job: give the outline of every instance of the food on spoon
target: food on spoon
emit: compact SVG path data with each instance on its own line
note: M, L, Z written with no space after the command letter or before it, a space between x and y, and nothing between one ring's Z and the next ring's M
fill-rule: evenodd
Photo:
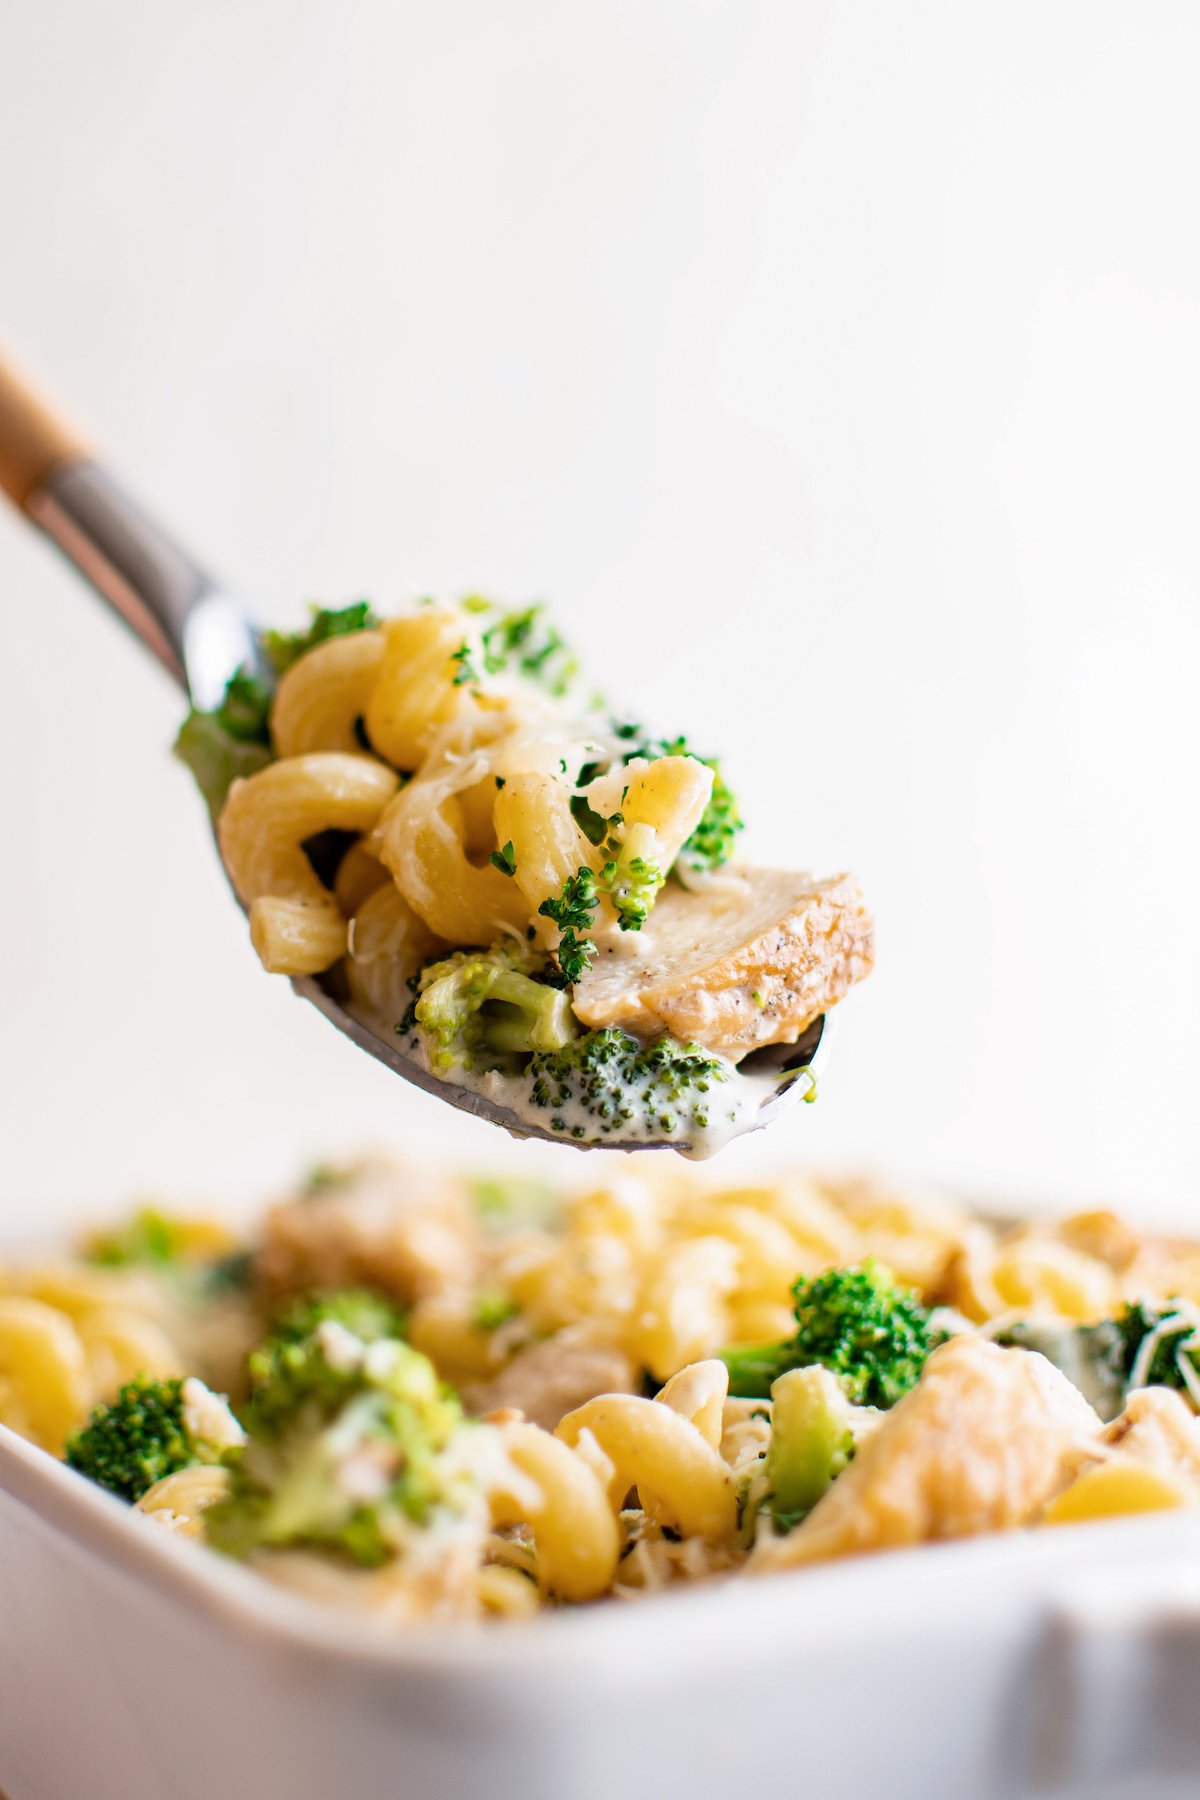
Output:
M267 969L290 976L319 976L375 1036L403 1045L436 1079L485 1094L521 1127L555 1131L574 1144L667 1142L701 1156L751 1125L780 1078L738 1068L754 1050L794 1043L872 967L872 924L855 881L734 865L741 815L718 764L679 738L658 738L580 698L574 657L537 607L510 613L474 598L381 621L365 603L315 613L308 630L264 638L272 679L240 671L214 713L191 713L177 741L216 819L222 856L249 917L253 944ZM797 1068L797 1092L812 1099L815 1089Z

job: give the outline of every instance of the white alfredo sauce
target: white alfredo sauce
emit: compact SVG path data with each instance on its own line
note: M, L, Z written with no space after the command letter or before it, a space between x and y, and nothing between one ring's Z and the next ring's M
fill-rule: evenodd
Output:
M383 1042L393 1047L399 1042L405 1053L441 1082L477 1093L514 1116L513 1134L520 1136L522 1124L538 1134L551 1133L576 1146L630 1150L666 1144L690 1160L704 1160L716 1154L729 1141L759 1127L759 1111L779 1088L780 1076L744 1073L728 1060L717 1057L723 1074L710 1078L708 1091L701 1097L702 1113L699 1118L687 1107L606 1131L597 1128L604 1122L575 1097L557 1105L538 1105L532 1098L530 1077L525 1073L463 1068L432 1069L427 1037L418 1028L398 1039L393 1024L362 1008L350 1006L355 1017ZM812 1077L796 1076L798 1097Z

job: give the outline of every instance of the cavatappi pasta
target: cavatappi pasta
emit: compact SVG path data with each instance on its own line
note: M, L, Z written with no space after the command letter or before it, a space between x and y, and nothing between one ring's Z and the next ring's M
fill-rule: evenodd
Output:
M747 1056L773 1045L793 1045L871 967L871 923L854 881L738 868L731 859L741 819L718 767L679 739L659 739L580 697L572 658L536 607L509 614L474 599L380 621L364 603L317 616L298 637L268 634L263 648L274 679L240 672L217 712L190 715L177 744L209 800L226 869L248 915L253 946L269 972L321 979L368 1029L444 1082L481 1091L513 1120L579 1144L666 1142L700 1156L752 1123L780 1076L753 1075ZM797 1054L794 1094L813 1099L816 1083Z
M0 1278L0 1422L121 1492L101 1458L88 1466L79 1434L131 1413L129 1395L179 1396L189 1442L130 1498L139 1520L240 1556L267 1579L398 1629L429 1619L523 1619L549 1607L638 1597L697 1581L741 1577L940 1539L1200 1505L1200 1255L1196 1244L1132 1231L1107 1212L1001 1227L941 1199L875 1182L800 1176L729 1188L629 1165L599 1186L564 1197L525 1180L473 1180L377 1161L315 1172L301 1192L278 1202L246 1243L209 1221L145 1212L71 1256L8 1263Z

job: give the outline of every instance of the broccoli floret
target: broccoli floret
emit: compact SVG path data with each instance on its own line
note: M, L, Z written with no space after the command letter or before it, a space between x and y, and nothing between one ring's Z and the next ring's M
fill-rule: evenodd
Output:
M519 1315L520 1309L513 1297L499 1291L486 1291L476 1296L471 1309L471 1324L477 1331L490 1332L496 1330Z
M509 669L538 684L555 697L561 697L568 692L579 671L578 661L554 626L547 621L542 605L535 604L526 608L504 612L482 630L484 665L490 674ZM473 610L483 610L478 601L469 602Z
M616 853L602 866L597 885L610 897L621 931L640 930L648 917L665 877L652 852L658 840L652 828L644 825L634 825L615 843L610 840L608 848Z
M90 1233L83 1242L82 1253L91 1264L109 1267L148 1267L175 1275L210 1268L236 1254L231 1233L215 1219L168 1214L154 1207L143 1207L117 1227Z
M562 1211L562 1197L557 1189L535 1178L515 1174L501 1177L496 1176L476 1177L471 1181L471 1194L476 1215L483 1230L488 1236L499 1237L523 1229L547 1231L554 1229L560 1220Z
M645 1045L616 1027L604 1027L580 1038L556 1053L533 1056L529 1070L533 1103L553 1111L549 1126L578 1138L644 1134L657 1137L707 1126L716 1097L714 1087L728 1078L728 1065L695 1045L684 1045L665 1035ZM570 1126L559 1112L575 1102L590 1115L589 1126Z
M482 616L477 639L466 641L452 655L458 667L453 679L456 686L479 683L486 676L510 671L536 684L555 697L565 696L578 675L578 661L556 629L546 619L541 604L499 613L493 603L480 596L470 596L462 602L464 611Z
M771 1434L765 1460L765 1479L772 1519L778 1531L789 1531L805 1517L851 1460L855 1447L853 1424L856 1412L837 1377L821 1364L787 1371L772 1384Z
M220 1257L203 1268L200 1283L200 1294L209 1300L216 1300L236 1294L248 1294L255 1285L257 1259L255 1251L249 1248L240 1248Z
M494 1066L508 1057L558 1049L570 1042L577 1030L566 994L554 986L533 979L510 951L498 946L488 951L455 951L451 956L426 964L419 974L413 1020L429 1042L431 1067L438 1070Z
M378 1565L401 1546L410 1527L427 1523L436 1511L462 1511L473 1488L460 1463L445 1454L463 1425L460 1405L426 1358L393 1336L366 1341L337 1319L327 1315L306 1339L278 1338L251 1361L256 1380L245 1413L248 1443L232 1466L229 1496L205 1515L208 1541L228 1554L241 1556L260 1546L311 1545L325 1548L364 1566Z
M353 1165L338 1165L322 1162L311 1164L304 1177L303 1190L306 1197L315 1197L342 1189L351 1184L356 1176Z
M120 1498L132 1504L158 1480L196 1463L218 1461L239 1445L243 1434L222 1400L194 1378L165 1380L142 1378L123 1385L114 1401L94 1409L88 1424L68 1440L64 1457L69 1466Z
M1200 1411L1200 1317L1186 1301L1168 1300L1160 1308L1141 1301L1127 1304L1115 1318L1078 1326L1044 1320L1014 1321L995 1334L995 1342L1041 1352L1067 1376L1106 1422L1122 1412L1131 1388L1152 1385L1172 1387L1185 1393Z
M939 1340L928 1310L879 1263L869 1259L860 1265L835 1269L813 1279L799 1278L793 1288L797 1332L781 1343L759 1346L735 1346L719 1353L730 1371L730 1392L742 1397L766 1397L774 1382L787 1371L820 1363L837 1375L849 1400L856 1404L888 1408L917 1383L927 1357Z
M294 1377L302 1388L307 1386L315 1336L321 1326L331 1322L365 1343L404 1335L405 1315L395 1304L371 1290L352 1288L292 1300L273 1318L269 1335L248 1357L247 1368L253 1392L273 1392L277 1401L282 1399Z
M148 1269L168 1283L186 1305L201 1305L235 1293L247 1293L253 1285L256 1259L253 1250L234 1244L229 1233L212 1219L174 1216L146 1206L117 1228L89 1234L81 1247L85 1260L100 1267Z
M455 672L452 678L452 685L456 687L479 683L481 676L474 659L474 654L471 644L465 641L451 654L451 660L456 666Z
M745 828L735 797L725 781L718 760L710 758L698 758L714 771L713 788L699 823L682 848L675 866L677 871L700 873L713 871L727 862L732 855L738 833Z
M1194 1406L1200 1409L1200 1318L1193 1303L1170 1298L1159 1308L1140 1301L1126 1305L1116 1321L1125 1346L1127 1380L1129 1388L1153 1385L1169 1386L1186 1393Z
M574 984L585 974L596 954L596 944L585 935L592 929L599 898L595 872L585 865L580 867L576 875L565 879L560 897L545 899L538 908L539 915L550 918L561 933L557 952L558 971L563 985Z
M272 760L268 722L271 702L271 689L261 678L241 670L230 679L221 705L210 713L193 708L186 717L173 745L173 754L190 769L214 819L219 815L232 781L255 773Z
M367 1290L349 1289L292 1301L272 1322L268 1335L248 1356L246 1366L258 1426L287 1417L325 1382L334 1397L342 1391L342 1375L327 1353L324 1335L331 1329L334 1343L347 1331L361 1345L401 1335L404 1315L382 1298Z
M95 1265L111 1267L138 1266L167 1267L191 1258L195 1250L194 1239L186 1221L171 1217L155 1208L147 1207L141 1209L122 1225L113 1230L94 1234L84 1245L85 1258Z
M340 609L310 608L311 622L306 630L296 633L284 633L270 630L263 633L263 649L278 677L307 652L330 639L363 630L376 628L380 622L366 600L350 604Z
M655 760L668 756L689 756L711 769L714 775L713 788L699 824L683 846L670 872L684 878L689 873L711 872L729 860L738 834L744 825L735 797L723 777L718 759L701 755L693 750L683 735L672 739L647 737L638 725L616 724L614 734L630 746L622 751L621 760L627 764L637 759Z
M561 934L557 950L557 981L564 986L579 982L596 956L597 946L587 934L592 930L602 894L610 899L621 931L642 929L665 878L651 852L657 840L650 826L633 826L623 837L615 834L605 838L602 845L607 858L598 874L588 865L581 865L575 875L565 880L560 896L544 899L537 911L557 925ZM608 829L621 823L619 812L607 820L587 809L590 817Z

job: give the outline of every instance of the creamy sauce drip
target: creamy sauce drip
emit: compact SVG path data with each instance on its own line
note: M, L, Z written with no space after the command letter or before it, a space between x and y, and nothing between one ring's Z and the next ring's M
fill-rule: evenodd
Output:
M525 1135L520 1126L539 1134L550 1133L575 1146L631 1149L665 1143L690 1160L704 1160L716 1154L729 1141L759 1127L759 1111L778 1089L780 1075L746 1074L722 1058L725 1079L713 1081L705 1098L707 1123L702 1126L683 1113L669 1130L654 1116L647 1119L645 1129L636 1132L625 1126L607 1134L597 1130L597 1118L576 1099L557 1106L539 1106L532 1100L528 1074L460 1068L432 1071L425 1034L416 1031L400 1040L403 1051L443 1084L475 1092L512 1114L518 1123L512 1128L514 1135ZM383 1042L394 1047L398 1041L393 1027L380 1017L360 1008L350 1007L355 1017ZM799 1076L798 1091L802 1091L804 1076Z

